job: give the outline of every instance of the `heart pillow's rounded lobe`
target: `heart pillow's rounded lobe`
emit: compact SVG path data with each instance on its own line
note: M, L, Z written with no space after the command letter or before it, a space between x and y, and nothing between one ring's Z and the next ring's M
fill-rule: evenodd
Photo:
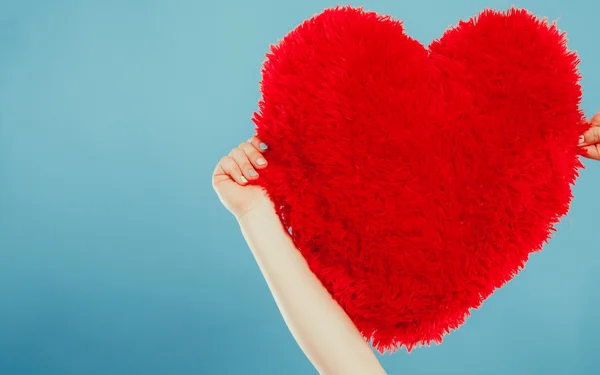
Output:
M263 70L262 99L254 119L259 137L270 146L269 165L257 183L264 187L275 204L284 225L292 228L292 238L314 273L378 351L394 350L402 344L409 350L420 343L440 342L444 334L463 323L469 312L522 269L531 252L540 250L559 218L567 212L579 164L576 142L586 127L579 105L581 95L576 55L567 50L564 36L552 26L519 9L502 12L486 11L448 31L427 49L406 35L400 22L358 9L345 7L327 10L298 27L272 48Z

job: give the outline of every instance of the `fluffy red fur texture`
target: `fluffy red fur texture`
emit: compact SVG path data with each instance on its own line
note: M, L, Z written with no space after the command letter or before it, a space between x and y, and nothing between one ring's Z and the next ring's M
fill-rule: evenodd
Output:
M307 20L272 47L263 68L262 97L254 120L258 136L271 147L268 156L270 165L256 182L265 188L277 208L277 212L313 272L375 348L382 352L441 342L444 334L459 327L473 309L521 270L531 253L542 249L558 221L568 210L580 165L578 138L588 127L579 108L581 97L577 55L567 49L565 35L554 26L518 8L503 12L487 10L445 32L427 48L406 34L400 21L358 8L336 7Z

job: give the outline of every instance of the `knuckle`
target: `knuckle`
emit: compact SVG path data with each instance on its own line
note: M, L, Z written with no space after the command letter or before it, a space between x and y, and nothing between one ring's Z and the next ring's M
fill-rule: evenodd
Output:
M252 143L248 142L244 142L242 148L246 154L250 155L254 153L256 151L254 146Z
M220 163L223 169L223 170L228 171L235 169L236 164L232 157L230 156L227 156L223 157Z
M235 159L239 158L244 155L244 152L239 148L235 148L231 151L230 156Z
M260 156L258 152L253 148L251 149L249 149L246 153L251 160L254 160Z
M257 137L254 137L251 143L256 150L260 149L261 140Z
M600 128L595 128L591 133L592 142L595 143L600 143Z
M256 136L251 136L247 141L247 143L254 147L255 146L260 142L258 137Z

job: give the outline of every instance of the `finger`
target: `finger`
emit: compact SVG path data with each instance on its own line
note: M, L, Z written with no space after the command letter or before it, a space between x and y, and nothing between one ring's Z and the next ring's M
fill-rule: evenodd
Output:
M221 169L224 174L229 176L240 185L244 185L248 183L248 180L244 176L239 166L232 156L226 156L222 158L217 167Z
M267 167L267 162L265 158L254 146L254 145L248 142L244 142L238 147L243 150L246 155L251 163L254 167L259 169Z
M236 163L240 169L243 175L249 180L253 180L259 177L257 172L250 162L245 152L240 148L236 148L231 151L230 155Z
M592 118L590 121L591 125L595 127L600 127L600 111L598 111Z
M598 160L600 161L600 144L597 144L585 147L584 148L585 152L586 150L586 154L585 156L591 159Z
M267 151L269 149L268 146L257 137L255 136L256 137L251 137L247 142L251 144L259 151L263 153Z
M593 145L600 144L600 116L598 116L599 125L592 126L592 127L581 136L580 141L580 146L588 146Z

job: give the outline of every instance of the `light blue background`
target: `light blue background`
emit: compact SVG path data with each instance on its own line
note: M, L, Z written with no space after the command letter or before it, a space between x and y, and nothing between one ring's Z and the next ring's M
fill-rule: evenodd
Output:
M209 177L218 158L252 134L251 115L259 98L260 67L269 46L303 20L337 3L329 1L57 1L0 1L0 374L80 375L161 374L316 374L289 334L233 218L220 205L212 191ZM381 360L389 374L513 374L599 374L600 242L600 163L588 162L577 185L571 212L543 253L534 255L524 272L485 303L461 329L447 336L443 345L385 356ZM538 1L516 4L559 21L560 28L568 31L570 46L581 54L585 113L591 116L600 106L599 2L588 1ZM508 8L511 1L386 1L352 2L403 19L408 32L426 45L460 18L468 18L486 7Z

